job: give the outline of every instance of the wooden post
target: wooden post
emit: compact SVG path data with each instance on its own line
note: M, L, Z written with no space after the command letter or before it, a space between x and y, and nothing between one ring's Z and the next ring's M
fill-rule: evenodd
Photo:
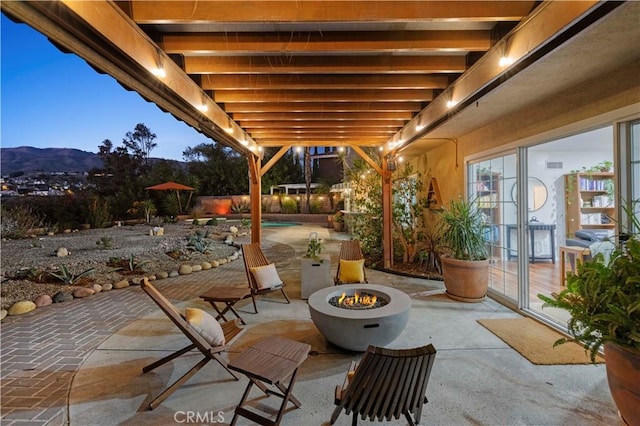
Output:
M253 155L249 155L248 157L249 170L250 192L251 220L251 243L261 243L261 218L262 214L261 191L261 175L260 171L261 161L260 157Z
M383 268L390 269L393 265L392 215L392 172L388 170L388 161L386 156L382 156L381 176L382 180L382 211L383 215L382 219L383 233Z

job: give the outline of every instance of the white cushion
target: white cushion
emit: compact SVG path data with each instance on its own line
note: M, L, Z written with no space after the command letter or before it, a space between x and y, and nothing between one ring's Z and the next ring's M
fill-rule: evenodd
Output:
M225 344L225 337L222 328L216 319L207 312L197 308L188 308L186 310L186 320L196 331L201 336L209 343L213 346L221 346Z
M257 285L259 289L264 289L271 288L277 286L284 284L283 283L278 274L274 264L273 263L263 266L249 268L254 277L256 281Z

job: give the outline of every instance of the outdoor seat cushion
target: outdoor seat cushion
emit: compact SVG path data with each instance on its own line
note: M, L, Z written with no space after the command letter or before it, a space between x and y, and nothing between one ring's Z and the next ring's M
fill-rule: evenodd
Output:
M264 266L252 267L251 266L250 270L254 277L257 285L259 289L263 289L272 288L283 284L283 282L280 278L274 264L270 262L270 264Z
M186 320L197 333L213 346L221 346L225 344L225 338L224 333L220 325L216 319L205 311L197 308L188 308L186 310Z
M340 282L347 283L361 283L365 281L364 274L364 259L354 260L350 260L340 259L340 272L338 278Z

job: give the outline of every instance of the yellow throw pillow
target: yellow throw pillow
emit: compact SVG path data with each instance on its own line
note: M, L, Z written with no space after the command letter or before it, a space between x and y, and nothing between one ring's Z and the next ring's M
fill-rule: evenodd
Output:
M255 267L251 267L250 270L254 277L257 285L259 289L265 289L274 287L282 285L283 283L278 274L274 264L273 263L263 266Z
M364 259L356 260L346 260L340 259L340 272L338 278L340 282L345 283L361 283L365 281L364 276Z

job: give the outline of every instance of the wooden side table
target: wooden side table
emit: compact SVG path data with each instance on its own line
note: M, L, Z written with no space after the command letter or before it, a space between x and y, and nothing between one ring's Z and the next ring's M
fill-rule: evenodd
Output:
M566 286L566 258L568 254L570 265L571 271L575 273L578 259L582 264L585 260L585 256L589 256L590 252L589 248L582 247L576 246L559 246L560 264L560 286Z
M305 361L311 348L308 344L277 337L262 340L244 350L238 357L228 363L228 368L239 372L249 377L249 383L238 405L235 410L231 425L235 425L238 416L242 416L261 425L279 425L287 405L290 400L298 409L302 404L292 393L293 388L299 366ZM275 419L273 420L258 414L243 407L254 384L260 388L267 396L272 395L282 398L283 400ZM266 384L274 386L277 390L270 389ZM284 381L290 377L288 384Z
M233 306L239 301L251 296L251 289L248 287L214 287L199 297L210 303L218 314L216 318L217 320L221 318L225 321L227 320L224 314L230 311L239 319L243 325L247 325L245 322ZM221 310L216 304L215 302L222 303L226 306Z

